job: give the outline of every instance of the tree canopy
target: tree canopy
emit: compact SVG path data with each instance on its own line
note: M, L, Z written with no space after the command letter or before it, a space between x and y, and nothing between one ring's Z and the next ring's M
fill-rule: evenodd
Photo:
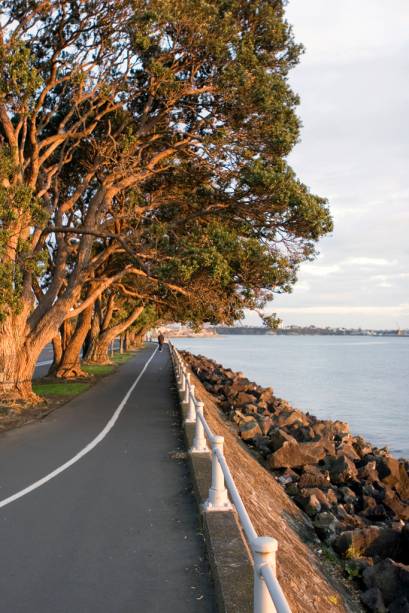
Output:
M244 308L261 308L273 292L291 291L300 262L315 255L315 242L333 227L325 200L310 193L285 160L299 137L300 125L295 110L299 100L288 85L288 72L297 62L301 51L285 18L283 0L155 0L61 0L57 1L5 0L2 4L0 47L0 278L2 289L0 300L0 383L3 393L26 394L28 389L17 390L17 370L29 372L43 346L54 337L65 320L75 318L111 292L136 308L154 306L159 317L191 322L232 321L241 316Z

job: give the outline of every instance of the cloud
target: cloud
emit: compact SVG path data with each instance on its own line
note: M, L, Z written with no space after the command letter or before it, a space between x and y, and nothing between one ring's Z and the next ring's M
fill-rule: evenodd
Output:
M316 264L316 265L309 264L304 266L306 267L303 269L304 274L306 274L314 276L323 277L334 274L340 270L340 265L332 265L328 266Z
M315 262L302 264L298 275L300 288L289 295L277 296L271 309L282 314L285 323L395 328L397 324L409 328L409 311L407 305L409 294L409 199L408 176L409 142L409 79L409 2L405 0L345 0L341 3L334 0L290 0L286 8L289 22L293 24L296 38L307 47L299 65L290 75L291 86L302 96L299 112L303 125L301 140L289 157L289 161L298 175L315 193L328 197L335 224L334 232L320 241L318 246L320 254Z
M306 307L277 307L277 313L312 314L337 314L341 315L346 314L401 314L409 314L409 303L396 306L383 306L373 305L351 306L323 306L319 305Z
M368 257L363 256L361 257L350 257L344 260L344 265L350 265L368 267L370 268L375 267L395 266L398 264L397 260L388 260L384 258Z

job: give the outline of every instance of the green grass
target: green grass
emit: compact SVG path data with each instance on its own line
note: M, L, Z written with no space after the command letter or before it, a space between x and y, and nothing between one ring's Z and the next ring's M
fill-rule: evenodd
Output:
M126 353L121 354L119 353L115 353L113 357L111 358L114 363L119 364L125 363L135 355L133 352L128 352Z
M104 365L92 364L82 364L81 366L84 371L91 375L104 376L110 374L115 371L115 366L108 364Z
M91 383L60 381L62 382L38 383L33 383L33 391L40 396L58 396L60 397L75 396L89 389Z

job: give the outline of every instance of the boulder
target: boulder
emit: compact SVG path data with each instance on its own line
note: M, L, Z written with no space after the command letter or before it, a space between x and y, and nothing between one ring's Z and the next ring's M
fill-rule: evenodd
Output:
M326 451L322 446L320 441L308 443L299 443L294 439L284 441L281 447L270 456L269 461L270 468L275 469L285 467L299 467L308 464L316 464L325 457Z
M388 485L385 489L383 499L383 504L387 507L399 518L405 521L409 521L409 505L405 504L400 500L398 496Z
M409 477L404 462L396 459L390 456L378 456L376 460L376 465L379 477L383 482L392 487L397 491L402 499L409 499Z
M273 391L271 387L267 387L260 393L259 397L259 401L267 403L272 402L274 399Z
M380 480L379 475L376 468L376 461L374 460L368 462L362 467L358 471L358 475L359 479L372 482L379 482Z
M390 528L374 526L364 528L360 528L344 532L335 539L333 546L336 551L340 554L350 558L360 557L362 555L371 556L390 557L395 558L399 556L401 544L400 533Z
M339 488L340 494L341 492L343 502L347 503L348 504L354 504L357 500L357 494L350 488L346 486L342 486L344 487Z
M286 486L292 483L296 483L298 482L300 478L298 474L290 468L286 468L277 478L280 484Z
M357 461L361 459L359 455L355 450L352 444L348 442L345 442L347 443L342 442L337 449L337 455L344 455L353 461Z
M286 426L287 432L291 434L298 442L309 442L319 440L320 437L315 434L311 426L304 426L301 422L297 421L290 426Z
M326 490L330 487L329 475L327 471L320 471L318 467L314 466L309 466L304 468L303 472L300 478L299 485L302 488L318 487L318 488Z
M259 425L262 433L263 435L267 435L271 429L273 425L271 417L262 415L257 415L256 419L257 419Z
M320 506L319 510L326 511L330 510L331 506L324 492L318 488L300 488L300 483L298 483L299 491L298 495L295 498L295 502L309 514L306 507L311 506L309 502L313 496L314 500L318 501Z
M371 612L376 613L387 613L387 610L383 600L381 591L377 587L373 587L360 594L361 601Z
M387 606L399 599L409 599L409 566L403 565L388 558L376 564L372 567L367 568L363 574L363 580L367 588L379 588L384 602Z
M251 423L255 421L254 416L250 415L247 415L243 412L237 409L233 412L231 419L236 423L240 425L242 423Z
M244 391L240 391L235 398L235 404L238 406L243 406L251 404L254 404L256 399L255 396L251 394Z
M276 451L281 448L286 441L293 442L294 438L283 430L279 428L274 428L269 431L270 445L271 451Z
M241 423L239 427L240 437L245 441L251 440L261 435L261 430L256 420L253 419L252 421Z
M317 420L312 426L315 433L320 436L327 437L341 436L348 435L349 431L349 427L348 424L340 421L321 420Z
M335 539L337 533L337 529L339 525L337 518L330 512L325 511L317 514L313 522L314 527L319 538L326 543L329 544Z
M305 414L299 411L292 409L283 411L275 417L276 424L281 428L292 425L292 424L297 423L301 425L308 426L309 422Z
M336 484L340 484L345 483L356 478L358 473L358 471L353 461L349 459L346 455L342 454L335 458L328 458L328 464L329 472L331 481Z
M294 500L299 507L306 513L311 517L313 517L321 511L322 507L321 503L316 494L309 489L305 489L303 490L299 490L299 492L294 498ZM322 494L324 493L319 490L316 490Z
M388 609L389 613L409 613L409 599L404 596L401 596L396 599L390 604Z

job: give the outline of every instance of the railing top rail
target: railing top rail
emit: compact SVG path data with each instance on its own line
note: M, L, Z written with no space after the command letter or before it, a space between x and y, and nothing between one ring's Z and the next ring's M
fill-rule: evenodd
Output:
M201 410L196 411L196 419L199 419L207 436L212 446L212 450L224 475L225 484L234 504L243 529L251 549L254 557L256 554L258 541L262 541L265 539L259 537L248 514L221 448L214 444L219 437L213 433L206 419ZM275 573L275 564L267 563L263 563L258 567L255 560L255 572L257 567L257 574L263 578L275 610L278 613L292 613ZM171 342L169 342L172 355L179 366L184 376L189 397L197 408L204 405L194 395L193 390L195 386L191 384L187 376L187 368L181 355ZM274 539L266 538L265 540L274 542L277 548L277 541ZM256 607L257 611L262 610Z
M271 565L265 564L260 567L260 573L264 579L272 600L274 602L275 606L280 613L292 613L278 580L273 571Z
M200 419L206 434L211 444L214 440L215 436L207 422L206 419L203 414L198 412L197 414L197 418Z
M232 475L222 452L216 448L215 452L224 475L226 485L235 506L245 533L249 543L251 545L253 541L258 536L245 507Z

